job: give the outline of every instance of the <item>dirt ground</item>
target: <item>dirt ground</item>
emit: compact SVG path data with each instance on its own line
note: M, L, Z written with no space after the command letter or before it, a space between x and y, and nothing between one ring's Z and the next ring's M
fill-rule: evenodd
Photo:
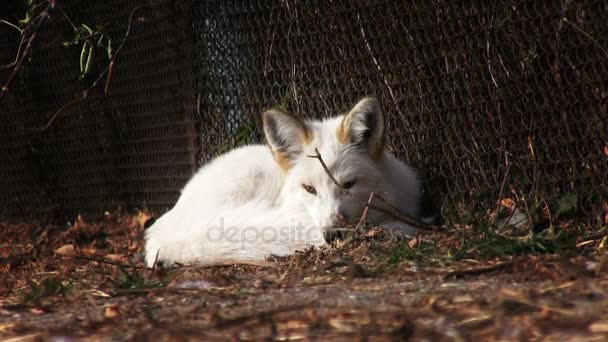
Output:
M418 242L378 242L371 235L348 242L338 242L328 249L305 251L294 256L274 260L262 265L237 265L217 267L179 267L168 270L148 270L143 267L141 248L145 214L108 214L102 222L90 223L80 218L68 227L30 224L0 225L0 339L9 341L98 339L103 340L219 340L230 339L253 340L299 340L303 339L348 340L596 340L608 340L608 256L602 252L605 239L592 239L581 242L573 251L559 254L523 254L509 257L431 261L416 251ZM405 247L408 253L395 253Z

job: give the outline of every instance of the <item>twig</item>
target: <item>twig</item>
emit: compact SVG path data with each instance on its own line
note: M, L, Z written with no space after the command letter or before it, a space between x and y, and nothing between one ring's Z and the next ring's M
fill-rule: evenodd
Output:
M399 106L392 88L386 77L384 72L374 53L373 52L371 45L366 36L365 31L361 23L360 16L357 12L356 18L360 29L361 35L365 43L366 48L379 74L382 78L384 84L388 91L392 101L395 107L401 115L400 106Z
M0 94L0 101L8 93L11 84L21 68L24 62L27 58L31 49L34 40L35 40L38 31L44 19L48 17L48 13L51 8L50 4L39 14L23 29L18 28L17 26L4 20L2 22L11 26L19 30L22 38L19 47L16 61L8 65L15 65L8 79L2 87ZM26 39L28 43L21 57L19 59L19 54L22 44ZM24 38L30 30L31 27L31 33L27 39Z
M449 272L445 276L444 274L444 279L456 278L460 278L469 275L480 275L511 267L512 267L514 261L508 261L504 262L500 262L493 265L471 268L461 269Z
M596 233L585 236L581 239L581 242L578 242L576 245L577 248L583 247L596 241L607 237L608 236L608 232L606 230L602 229L601 231Z
M282 282L285 278L291 269L293 265L294 261L295 258L290 258L290 262L287 268L283 274L279 277L279 281Z
M275 263L268 261L245 261L234 259L229 259L224 262L211 264L182 264L174 263L173 265L177 266L181 269L200 269L229 268L235 266L241 266L245 267L249 266L258 267L270 267L274 268L277 267ZM275 256L271 255L273 257Z
M113 58L110 62L108 71L108 75L105 83L104 90L104 95L107 95L109 91L109 87L110 81L112 77L113 72L114 60Z
M144 270L148 268L134 265L130 265L124 264L103 258L99 258L86 256L82 255L70 256L72 255L68 255L64 256L64 257L76 259L81 260L93 261L102 263L119 267L127 268Z
M240 325L249 321L254 320L259 320L270 319L274 316L280 313L294 311L300 311L308 307L310 307L311 303L304 304L294 305L290 306L277 308L252 314L248 314L229 319L220 319L219 323L214 326L207 328L209 329L226 328L234 326Z
M23 36L21 36L21 40L18 47L17 53L13 62L9 64L1 66L0 65L0 70L8 69L9 68L15 66L18 62L21 55L21 51L25 42L25 40Z
M154 263L153 261L152 269L156 269L157 264L159 255L160 249L157 249L155 256Z
M376 206L372 204L370 207L371 209L379 211L389 215L395 219L404 223L410 224L421 230L425 230L437 233L439 226L430 225L420 221L406 214L379 195L375 194L374 198L379 200L392 210L389 210Z
M25 41L26 40L23 34L23 30L21 29L17 26L5 20L0 20L0 23L3 23L12 27L19 31L20 35L21 38L19 43L17 52L14 61L11 63L6 65L0 66L0 70L7 69L14 66L18 63L22 48Z
M592 36L577 25L573 23L569 20L567 18L563 18L562 20L590 39L602 52L608 56L608 50L603 46Z
M165 287L153 287L149 288L145 288L123 289L116 289L111 292L118 295L140 294L142 295L152 293L200 293L212 291L223 291L231 288L229 287L221 287L199 288L187 288Z
M364 210L358 223L355 228L356 230L365 225L365 220L367 219L369 207L372 203L375 195L375 192L372 192L370 195L368 200L364 208Z
M3 340L6 342L16 342L31 341L36 340L40 336L42 340L43 333L35 332L36 333L31 333L17 336L5 339Z
M61 7L57 6L56 7L59 11L64 17L68 22L73 29L75 31L79 30L78 29L74 23L65 12Z
M529 299L524 297L520 294L513 292L515 291L504 289L501 291L505 296L502 300L503 303L514 303L538 309L542 311L546 311L555 313L566 316L573 317L578 314L576 311L547 306L542 304L536 303Z
M132 11L129 17L128 26L122 41L113 56L110 62L89 87L83 91L81 95L60 107L59 109L52 114L47 124L41 127L28 129L31 131L42 132L49 128L55 119L64 111L68 108L82 101L88 97L90 91L107 75L108 75L104 89L104 94L107 94L113 66L119 54L126 42L130 34L132 28L133 18L136 12L144 8L149 8L149 6L139 6Z
M460 321L453 324L454 327L465 328L472 326L478 326L483 323L491 321L495 316L494 314L486 314L478 316L464 319Z
M23 30L14 24L6 20L2 19L0 19L0 23L1 23L5 24L17 30L21 33L23 32Z
M16 76L18 72L21 68L31 49L34 40L37 34L35 31L28 39L28 43L22 55L14 65L13 71L11 73L8 79L3 86L0 93L0 101L4 97L6 93L8 93L10 86L13 80Z
M317 148L315 148L315 151L316 155L307 155L307 157L317 159L321 164L326 173L338 188L343 191L347 191L334 177L333 175L324 161Z
M499 88L499 86L495 79L493 75L492 68L490 60L490 30L487 31L486 40L487 61L487 64L490 76L493 83L496 87L497 88ZM493 20L494 20L494 16L492 16L490 20L490 29L492 28Z
M53 122L59 115L62 112L66 109L79 102L83 100L87 95L83 93L81 97L73 99L63 105L53 114L49 120L46 125L40 128L31 128L28 130L42 132L49 128L50 126Z
M607 231L604 229L600 230L602 231L592 234L588 235L584 237L583 236L583 240L598 240L608 236L608 231Z

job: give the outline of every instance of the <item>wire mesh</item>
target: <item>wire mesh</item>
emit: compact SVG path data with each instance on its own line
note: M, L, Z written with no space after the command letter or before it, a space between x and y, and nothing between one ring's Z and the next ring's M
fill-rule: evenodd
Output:
M326 117L345 111L362 96L373 94L381 98L388 122L390 148L419 169L435 194L450 199L475 198L489 205L511 190L548 198L574 192L589 209L601 208L608 198L608 23L608 3L602 0L560 1L379 1L294 1L254 1L232 0L183 1L155 0L130 2L111 0L103 2L60 2L79 21L100 23L117 42L126 29L129 15L136 6L148 5L136 18L132 34L116 64L109 96L97 88L88 98L67 110L45 132L32 132L28 128L44 126L52 112L88 86L90 79L78 80L78 52L51 43L70 28L61 20L53 20L42 32L32 56L8 96L0 101L0 216L21 217L53 213L62 216L85 212L99 213L113 206L147 206L159 212L168 209L178 197L180 188L199 165L237 145L261 140L260 113L272 105L304 117ZM13 59L18 41L10 29L0 26L0 60L4 65ZM10 2L0 5L14 20L22 9ZM5 80L11 70L0 70L0 80Z
M194 106L194 73L192 67L193 43L191 33L191 3L184 1L125 1L112 0L102 2L61 1L57 4L77 23L94 23L113 39L115 49L124 37L133 11L140 6L131 23L132 30L113 68L107 96L103 92L104 85L94 87L86 98L68 107L53 120L54 113L65 104L81 96L82 91L89 87L109 61L100 53L89 75L81 80L78 64L80 49L76 47L64 47L61 42L70 40L73 34L68 23L57 10L50 11L50 17L40 28L32 50L31 58L18 73L9 93L0 103L2 139L0 145L3 152L0 156L0 218L72 218L81 213L98 215L115 206L146 206L163 211L178 197L180 189L196 167L196 123L192 114ZM8 61L16 56L18 41L14 32L1 26L2 61ZM23 6L7 6L8 19L15 22L25 14ZM0 73L0 80L5 81L12 70L8 68Z
M204 161L214 154L214 147L241 143L243 130L252 127L259 133L259 115L268 105L277 105L298 115L309 117L322 117L345 111L359 98L367 94L376 94L383 103L389 122L389 140L396 153L420 169L434 192L452 199L465 197L493 205L501 193L509 196L512 190L545 198L576 192L584 205L600 205L608 193L608 117L606 100L608 80L608 4L604 1L415 1L204 1L199 3L195 23L198 41L199 91L204 110L201 119L206 131L202 138L203 150L199 160Z

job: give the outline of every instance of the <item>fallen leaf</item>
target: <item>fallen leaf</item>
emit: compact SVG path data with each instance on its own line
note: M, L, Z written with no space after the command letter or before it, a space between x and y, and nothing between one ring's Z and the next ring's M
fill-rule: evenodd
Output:
M304 320L291 320L284 323L277 323L277 328L280 330L285 330L304 329L310 327L310 323Z
M370 317L366 315L355 315L341 314L336 317L329 319L329 325L335 329L342 332L353 332L363 325L369 325L371 322Z
M591 332L598 333L607 333L608 331L608 320L605 320L596 322L590 324L588 328Z
M151 215L150 215L147 213L142 211L138 211L136 217L136 219L141 228L144 228L145 225L148 220L151 219Z
M71 244L66 244L56 249L54 252L59 255L68 256L76 255L75 247Z
M105 256L105 259L118 262L126 262L127 260L127 259L124 255L116 254L109 254Z
M16 326L16 324L11 322L7 323L4 323L0 324L0 332L4 332L11 329Z
M75 229L85 227L87 226L87 223L81 215L78 215L71 229Z
M466 303L473 302L473 298L471 296L467 295L459 295L452 298L452 300L453 303Z
M136 241L134 241L129 244L128 249L129 252L134 252L138 251L141 247L139 243Z
M598 250L602 250L605 249L606 243L608 237L604 236L601 241L598 247Z
M419 243L419 241L418 239L414 237L408 241L408 246L412 249L416 249Z
M500 201L501 206L512 210L516 207L516 203L513 199L509 198L505 198Z
M32 313L38 315L44 314L45 313L44 310L37 308L31 308L30 311Z
M114 318L120 316L120 310L118 306L116 305L111 305L107 307L106 307L104 311L104 316L107 318Z
M98 250L94 248L92 248L86 247L88 248L83 248L82 251L83 254L90 256L96 255L98 252Z
M109 298L112 296L100 290L96 290L96 289L94 290L90 290L90 292L93 296L97 296L102 297Z

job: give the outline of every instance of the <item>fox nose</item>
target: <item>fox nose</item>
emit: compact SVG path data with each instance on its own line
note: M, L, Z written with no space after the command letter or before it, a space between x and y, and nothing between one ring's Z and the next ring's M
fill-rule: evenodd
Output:
M339 212L331 215L332 221L332 229L325 230L323 233L324 238L327 243L330 243L337 239L344 239L344 233L341 228L345 228L348 224L348 218L343 212Z
M344 225L348 224L349 221L347 216L342 212L338 212L338 213L333 214L333 221L337 224Z

